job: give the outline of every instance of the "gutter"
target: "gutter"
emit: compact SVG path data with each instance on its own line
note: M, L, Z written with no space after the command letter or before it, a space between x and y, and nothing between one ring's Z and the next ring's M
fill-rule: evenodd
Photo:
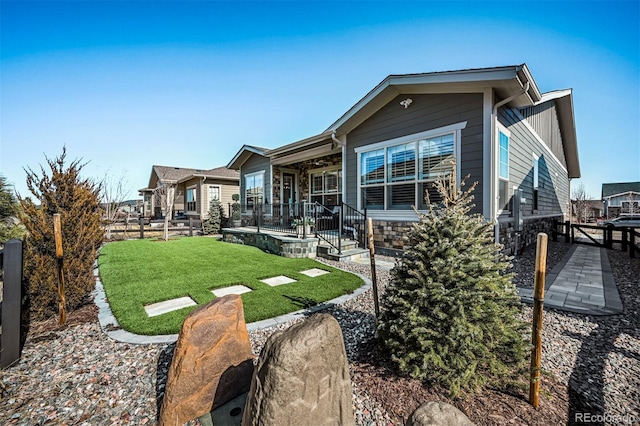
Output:
M491 172L492 179L494 180L491 191L491 203L490 211L494 218L490 218L495 221L494 230L494 239L497 244L499 241L499 227L497 210L498 186L497 161L498 155L498 145L496 142L496 137L497 133L496 128L497 116L497 112L500 107L510 102L520 96L528 92L530 85L529 81L526 81L523 88L520 92L498 102L492 107L491 124L491 143L492 149Z

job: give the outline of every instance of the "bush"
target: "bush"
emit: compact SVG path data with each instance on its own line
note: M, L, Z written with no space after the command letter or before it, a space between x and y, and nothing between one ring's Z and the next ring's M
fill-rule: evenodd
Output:
M19 210L19 205L15 197L10 184L8 184L6 178L0 175L0 245L13 238L22 238L25 231L23 226L19 224L17 218Z
M84 304L94 287L93 265L96 257L97 250L103 239L104 233L100 226L101 213L99 199L101 186L89 179L80 178L80 172L84 165L77 160L66 166L66 148L61 155L54 159L46 159L52 175L47 175L45 168L41 166L41 177L30 169L27 170L27 187L37 202L28 197L19 199L22 209L20 217L27 230L25 253L25 276L27 280L31 299L31 314L33 320L44 320L58 313L58 287L53 220L53 214L60 213L63 242L66 306L67 310L73 310Z
M210 203L208 214L208 218L204 221L203 228L203 233L206 235L219 233L221 229L224 216L224 212L223 207L219 199L213 199Z
M455 185L455 176L451 174L449 179L437 182L436 186L443 200L439 206L432 204L428 214L419 214L419 221L412 226L407 235L404 255L391 272L392 279L382 299L383 310L379 323L379 335L401 373L448 388L452 396L457 396L461 390L472 392L490 380L497 383L524 366L527 347L522 334L527 325L518 319L520 302L511 275L506 273L509 266L508 258L501 253L502 246L493 242L493 223L488 223L479 215L470 215L473 187L464 193Z

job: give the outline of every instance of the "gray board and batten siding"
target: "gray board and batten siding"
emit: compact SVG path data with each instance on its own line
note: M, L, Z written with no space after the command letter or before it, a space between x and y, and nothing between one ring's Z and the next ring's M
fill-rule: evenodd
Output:
M375 143L439 128L453 124L466 121L468 125L461 131L461 151L458 155L462 177L470 174L467 184L479 182L473 194L476 206L473 212L482 213L483 185L483 94L423 94L421 95L400 95L388 103L353 130L347 135L346 164L346 193L345 202L356 208L358 187L357 154L353 149ZM399 102L409 97L413 100L409 108L404 108Z
M534 115L527 119L515 110L507 108L501 108L498 113L498 121L510 132L509 155L509 188L511 197L514 185L523 190L523 195L526 200L524 211L525 218L535 216L561 216L565 214L568 207L566 203L569 199L569 180L567 175L565 158L555 108L551 106L540 110L549 124L542 125L542 120ZM539 160L538 210L534 211L533 205L534 154ZM538 122L538 129L544 134L544 138L536 131L530 121ZM499 219L506 220L510 212L504 212ZM549 148L544 148L543 143Z
M520 109L520 112L542 140L544 141L564 167L567 167L564 150L562 134L561 134L555 102L549 101L541 104Z
M264 195L271 203L271 185L272 179L271 177L270 158L254 153L241 165L240 188L240 204L246 204L245 193L246 190L245 185L245 176L254 173L264 171L264 179L265 191Z

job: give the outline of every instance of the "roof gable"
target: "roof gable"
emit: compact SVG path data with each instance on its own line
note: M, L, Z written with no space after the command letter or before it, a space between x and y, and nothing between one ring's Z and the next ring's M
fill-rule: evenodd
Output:
M609 197L630 192L640 193L640 182L628 182L624 183L602 183L602 199Z
M485 87L493 87L497 95L502 98L518 95L509 104L514 107L530 105L541 100L541 95L526 65L526 64L510 66L415 74L397 75L391 75L386 78L326 130L343 134L347 133L356 127L383 106L400 94L456 93L482 93ZM527 82L529 88L523 92Z
M233 158L227 165L227 168L235 171L239 170L242 164L247 161L248 158L254 154L265 156L266 149L258 147L244 144L240 149Z

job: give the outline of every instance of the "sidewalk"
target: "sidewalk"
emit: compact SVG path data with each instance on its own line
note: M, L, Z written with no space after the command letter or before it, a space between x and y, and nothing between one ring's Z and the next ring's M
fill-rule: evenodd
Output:
M546 277L544 307L577 313L592 315L614 315L622 312L623 306L615 284L607 254L606 249L592 246L580 245L574 245L565 256ZM533 288L517 288L523 302L533 304Z

